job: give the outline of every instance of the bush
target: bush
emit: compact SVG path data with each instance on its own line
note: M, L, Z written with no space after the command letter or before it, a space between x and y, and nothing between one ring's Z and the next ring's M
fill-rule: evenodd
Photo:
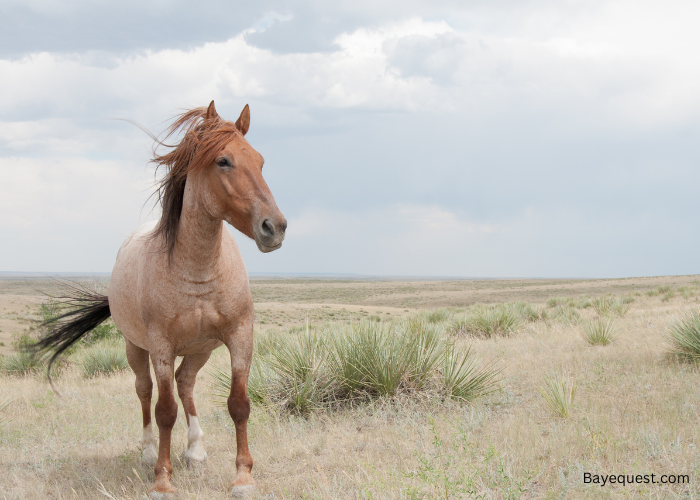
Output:
M453 321L452 330L457 333L464 333L484 337L492 337L498 335L507 335L513 333L519 329L521 325L521 317L517 310L511 305L504 305L500 305L474 308L471 312L457 318Z
M31 353L23 351L7 356L2 359L1 368L2 372L9 375L20 376L28 375L34 373L43 367L43 361L39 358Z
M607 320L599 318L595 320L586 322L583 326L583 330L582 337L591 345L600 345L604 346L609 344L615 340L616 332L612 320Z
M567 418L570 414L573 407L576 389L574 380L562 374L546 376L544 380L545 384L540 390L546 409L553 415L560 418Z
M617 297L603 296L594 299L592 305L596 312L601 316L613 315L624 316L628 311L632 302L634 301L634 297L625 297L621 296Z
M87 351L83 357L82 362L82 370L84 378L92 378L98 376L109 376L125 370L129 367L125 352L123 347L117 346L102 346L93 348Z
M247 394L254 402L276 404L293 413L306 415L315 410L351 401L381 397L392 397L401 391L415 392L429 388L447 396L469 401L495 390L498 373L491 365L478 369L471 351L462 352L446 341L444 326L430 323L421 316L398 322L386 321L379 323L368 321L342 324L334 323L323 328L317 333L288 334L276 338L262 337L256 343ZM209 372L213 378L212 393L220 405L225 405L230 389L230 371L215 369Z
M559 305L554 308L550 313L550 318L560 323L569 324L578 324L580 321L580 313L573 307L565 305Z
M461 399L469 402L495 391L497 387L500 370L495 370L489 366L479 369L475 364L474 356L470 348L464 353L458 352L453 345L449 345L443 358L442 372L444 389L449 396L456 399Z
M672 323L666 336L666 340L669 345L670 352L684 359L691 361L695 361L700 360L700 312L694 311L686 314L683 318Z

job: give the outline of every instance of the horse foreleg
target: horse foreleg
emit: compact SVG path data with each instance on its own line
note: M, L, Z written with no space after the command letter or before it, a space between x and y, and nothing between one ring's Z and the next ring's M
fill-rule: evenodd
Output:
M155 373L158 390L158 400L155 407L156 422L159 428L159 442L158 457L154 469L156 478L155 483L149 492L149 497L158 499L174 497L175 491L170 482L170 478L173 470L170 455L172 429L176 421L177 415L177 404L173 393L174 361L175 356L155 356L151 352L151 358Z
M247 435L247 423L250 412L250 403L247 394L247 382L252 356L252 334L249 344L230 346L232 367L231 390L227 401L229 412L235 425L237 450L236 462L237 474L235 479L231 486L231 493L237 497L244 497L250 494L254 487L255 483L251 475L251 470L253 466L253 459L249 449Z
M150 372L149 359L149 353L143 349L126 340L126 353L129 364L136 375L135 388L141 404L143 421L143 429L141 442L142 452L142 459L151 466L155 465L157 458L157 443L153 432L151 420L151 401L153 385Z
M193 390L198 372L210 357L211 353L205 353L201 354L192 354L186 355L177 370L175 374L179 397L182 401L188 424L188 447L185 453L185 460L189 466L203 463L206 459L207 455L203 445L203 438L204 434L200 427L193 398Z

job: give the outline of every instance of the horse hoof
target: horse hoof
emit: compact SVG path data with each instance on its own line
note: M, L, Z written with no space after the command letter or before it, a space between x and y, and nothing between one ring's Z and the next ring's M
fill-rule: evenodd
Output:
M251 499L255 491L255 485L236 485L231 487L231 494L232 498L239 500L246 500Z
M158 492L154 490L149 492L149 498L152 500L174 500L176 499L176 495L175 493L165 492Z
M187 466L190 471L199 472L204 470L206 466L206 459L201 460L197 460L189 457L185 457L185 462Z

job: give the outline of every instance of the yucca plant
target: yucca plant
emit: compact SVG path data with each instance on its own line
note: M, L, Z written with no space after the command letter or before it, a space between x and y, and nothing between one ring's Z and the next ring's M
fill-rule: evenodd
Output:
M457 399L461 399L469 402L498 390L500 371L492 366L478 367L475 361L475 357L470 348L463 352L459 352L452 343L446 347L442 360L442 380L443 386L448 396Z
M603 297L598 297L593 300L592 305L595 311L601 316L612 315L623 316L627 313L634 298L630 297L619 297L601 296Z
M274 388L275 384L274 375L270 368L261 361L258 356L254 356L248 378L247 393L250 401L259 404L263 404L271 401L274 393ZM210 387L216 405L219 406L227 407L231 388L231 373L230 368L224 369L214 366L206 371L213 378L213 382Z
M328 352L325 342L314 331L314 334L303 334L296 337L282 337L275 347L265 359L265 363L275 372L283 405L293 412L304 415L315 409L320 408L332 393L334 380L327 371L325 361Z
M451 314L449 309L442 308L440 309L435 309L422 312L420 315L426 322L431 323L440 323L446 321L450 318Z
M615 340L616 335L616 331L613 320L599 318L583 324L583 328L582 337L591 345L599 345L604 346L609 344Z
M21 351L5 357L2 360L1 368L3 373L16 376L24 376L34 373L43 367L43 360L29 352Z
M522 302L517 302L508 305L523 319L528 322L533 322L541 320L546 320L548 316L546 309Z
M552 310L549 314L549 317L555 321L565 324L578 324L581 319L580 313L573 307L565 305L559 305Z
M476 308L464 315L455 319L453 326L454 331L461 332L477 336L490 337L497 335L507 335L513 333L519 329L521 324L521 319L519 314L511 307L503 305L483 307Z
M92 378L98 376L107 376L115 374L128 369L128 363L124 349L118 346L102 346L93 348L85 353L82 360L82 372L84 378Z
M422 388L441 361L445 354L444 335L444 328L411 319L405 326L404 338L406 359L408 366L408 378L414 385L418 389Z
M678 356L687 360L694 361L700 360L700 311L692 311L670 325L669 329L666 335L666 340L669 345L670 352Z
M571 413L574 403L576 388L574 380L562 374L547 375L544 380L544 386L539 389L546 408L552 415L561 418L567 418Z

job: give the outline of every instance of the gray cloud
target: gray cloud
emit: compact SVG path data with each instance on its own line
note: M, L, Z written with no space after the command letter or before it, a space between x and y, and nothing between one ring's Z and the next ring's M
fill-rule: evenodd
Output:
M70 53L92 51L127 53L137 51L171 49L188 49L209 42L223 41L237 35L257 21L269 7L270 2L263 1L241 3L222 0L199 2L196 9L192 9L192 3L185 0L172 0L165 2L146 2L138 0L122 0L114 2L97 2L89 0L61 1L35 1L29 2L9 0L0 4L0 58L18 58L34 52L57 52Z
M415 76L428 77L441 84L449 83L457 70L463 58L467 55L469 48L465 40L461 37L452 33L442 33L434 36L416 35L408 35L398 38L391 39L384 42L384 49L387 54L389 64L398 70L402 76L408 77Z

